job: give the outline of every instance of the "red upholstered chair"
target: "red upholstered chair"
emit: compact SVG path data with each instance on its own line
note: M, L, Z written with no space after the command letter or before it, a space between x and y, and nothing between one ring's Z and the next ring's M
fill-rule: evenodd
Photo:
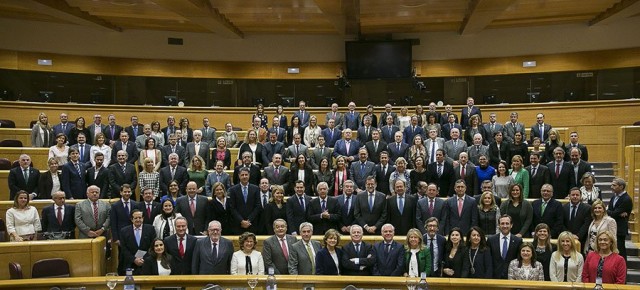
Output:
M23 147L23 145L21 141L20 140L6 139L1 141L0 142L0 147Z
M70 277L70 273L69 266L68 262L64 259L60 258L54 258L50 259L43 259L38 261L33 265L32 272L32 278L45 278L66 277Z
M23 279L23 274L22 269L20 264L15 262L9 262L8 267L9 267L10 279Z

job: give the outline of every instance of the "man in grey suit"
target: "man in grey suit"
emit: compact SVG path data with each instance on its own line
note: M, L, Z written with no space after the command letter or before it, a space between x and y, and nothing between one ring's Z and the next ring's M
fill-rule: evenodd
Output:
M216 129L212 127L210 127L210 122L208 117L204 117L203 120L203 128L199 129L202 133L202 141L206 143L211 147L215 147L216 141Z
M314 150L309 153L309 160L313 169L319 169L320 163L323 158L327 158L329 168L332 168L332 163L333 157L332 159L333 148L326 147L325 138L323 135L317 136L317 144Z
M284 154L285 148L285 144L277 140L278 139L276 131L269 131L269 141L264 144L263 156L263 160L268 161L268 160L272 160L274 155L276 154L280 154L280 155ZM264 168L268 167L269 164L263 164Z
M445 152L447 157L457 161L459 157L459 153L466 152L467 148L466 144L463 140L459 140L460 132L457 128L453 128L450 134L451 136L451 140L445 142L443 148Z
M325 118L325 126L329 126L329 120L334 120L334 124L336 124L337 128L340 129L342 128L343 120L343 114L339 112L338 111L338 104L334 102L331 106L331 112L326 113Z
M387 214L386 197L383 193L376 191L376 184L375 177L369 176L366 180L365 187L366 185L366 191L359 193L356 197L354 205L354 214L355 222L364 228L366 234L379 234L381 231L381 226L387 221Z
M441 148L444 148L445 139L437 136L437 130L431 129L428 133L428 139L424 140L426 150L427 150L425 159L427 164L434 163L436 160L436 151Z
M91 144L95 144L95 141L96 134L101 133L107 133L105 132L106 128L106 125L102 124L101 121L102 119L100 114L95 114L94 117L94 122L90 125L88 127L90 134L90 138L87 140L94 140Z
M150 134L152 133L151 126L150 124L144 124L143 129L144 133L143 134L136 137L135 142L139 152L140 151L144 149L145 149L145 143L148 138L153 138L155 142L156 147L156 149L159 145L160 147L158 138L154 135Z
M282 219L276 219L273 223L274 235L266 239L263 243L263 248L262 253L265 269L274 268L274 274L289 274L289 268L288 261L290 257L289 253L291 252L293 244L297 241L295 237L287 234L287 222Z
M315 274L315 258L316 254L321 248L320 242L311 239L313 231L313 224L304 221L299 228L299 232L302 239L291 246L289 256L288 265L289 275L311 275Z
M296 159L299 154L303 154L304 156L308 156L307 150L307 146L303 144L301 144L301 135L296 133L293 137L294 141L292 145L291 145L287 148L285 153L285 157L289 162L294 163Z
M110 225L110 209L111 207L108 202L99 199L100 195L100 187L93 185L87 188L87 198L76 205L75 214L75 222L79 232L79 238L93 238L104 235L108 232Z
M475 164L479 164L479 156L482 155L488 156L489 154L489 150L487 145L483 145L483 141L482 136L480 133L476 133L473 138L473 144L467 148L468 158L471 163Z
M504 140L510 143L513 143L515 136L515 132L519 132L523 135L521 136L526 136L525 133L525 126L522 122L518 122L518 113L513 111L510 115L510 121L506 122L504 126L503 127L503 136Z
M475 199L467 195L466 194L466 186L464 180L457 180L455 183L455 195L447 199L445 206L444 217L444 232L447 233L456 227L460 228L462 234L466 234L472 226L476 226L478 217L478 208Z
M443 208L444 208L445 201L437 197L439 194L437 185L433 183L427 184L423 180L419 184L420 191L424 187L426 187L426 191L427 197L419 200L417 204L416 217L416 225L419 230L423 233L423 235L427 233L425 223L429 218L434 217L438 219L438 221L442 221L444 216Z
M282 158L281 154L277 153L273 155L273 156L271 165L267 167L263 170L262 177L267 178L271 185L279 185L284 187L282 188L288 188L289 174L290 174L289 169L282 165Z
M178 161L177 165L184 166L186 152L184 147L177 145L178 138L175 133L171 133L168 140L169 144L164 146L161 148L162 154L163 164L162 162L162 167L169 165L169 156L173 153L177 154Z
M497 132L503 132L503 128L504 126L496 121L496 114L492 112L489 116L489 122L483 125L485 129L486 134L488 143L493 143L495 140L493 135Z
M353 162L350 167L350 178L355 182L357 187L356 191L360 192L365 190L365 183L368 177L372 176L375 177L375 164L368 160L368 153L366 148L360 148L358 152L359 160L358 162Z
M196 243L192 258L192 274L209 275L219 275L230 274L230 264L234 249L233 243L229 240L221 236L222 227L219 221L213 220L208 225L208 238L199 239Z
M210 153L209 144L205 142L202 142L202 131L198 130L193 130L193 142L189 142L186 147L185 167L189 168L189 167L194 156L198 155L203 158L204 162L202 165L204 170L209 163Z

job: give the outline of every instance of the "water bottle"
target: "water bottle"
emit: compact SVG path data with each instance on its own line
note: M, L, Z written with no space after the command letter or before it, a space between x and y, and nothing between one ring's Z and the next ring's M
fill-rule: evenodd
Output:
M274 269L273 267L269 267L268 270L268 275L266 281L266 286L265 284L266 290L277 290L277 283L276 278L274 275Z
M133 276L133 269L129 268L127 268L126 271L126 276L123 283L123 289L126 290L135 290L135 282Z
M415 288L417 290L426 290L428 289L428 285L426 279L426 272L422 272L420 276L420 280Z

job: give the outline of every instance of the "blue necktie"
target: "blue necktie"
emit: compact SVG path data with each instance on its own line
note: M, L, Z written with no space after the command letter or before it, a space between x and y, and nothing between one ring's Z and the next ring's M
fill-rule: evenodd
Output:
M404 206L403 198L402 196L398 196L398 205L399 211L401 215L403 214L403 210Z
M503 238L502 251L502 259L505 260L506 260L507 257L508 247L507 237L505 237Z
M242 189L242 191L245 204L247 201L248 196L247 187L243 186Z
M140 228L135 228L135 230L134 230L136 242L138 247L140 246L141 235L140 232L141 231Z

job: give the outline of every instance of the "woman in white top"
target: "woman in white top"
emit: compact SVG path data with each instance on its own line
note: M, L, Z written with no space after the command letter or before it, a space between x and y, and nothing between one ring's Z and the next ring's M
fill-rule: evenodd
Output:
M35 240L36 238L36 233L42 230L40 220L37 209L33 206L29 206L29 193L22 190L15 195L13 207L7 210L6 215L6 221L7 231L11 241L18 241L16 242Z
M582 282L582 275L584 263L584 259L583 257L576 248L576 242L573 237L572 233L568 231L563 231L558 237L558 242L559 246L557 251L552 254L550 264L550 268L549 272L551 281L558 282Z
M95 142L93 146L91 147L90 152L90 157L92 166L94 167L96 166L94 158L96 152L100 152L103 154L104 158L103 167L107 168L110 162L111 154L111 147L105 144L106 138L104 134L105 133L98 133L95 138Z
M400 114L397 119L398 119L399 126L400 132L403 132L406 127L410 126L411 120L411 116L408 115L408 110L406 107L402 107L400 110Z
M143 150L140 151L138 161L140 166L144 167L144 161L146 157L153 161L154 165L153 166L153 171L158 172L162 161L162 156L160 150L156 149L156 144L154 138L146 138L145 143Z
M508 268L508 280L513 280L544 281L544 273L542 264L536 260L536 253L532 244L528 242L525 242L520 246L518 258L511 261Z
M142 268L142 275L154 275L167 276L172 274L171 266L172 256L166 252L164 243L162 239L156 238L152 244L148 252L149 254L144 260Z
M411 185L410 174L407 170L407 161L402 157L398 157L395 162L396 170L390 174L389 183L390 192L395 192L395 188L394 188L396 180L403 180L405 183L405 185ZM410 193L411 189L410 186L406 186L406 192L404 193Z
M510 175L508 175L506 163L505 161L501 161L498 165L498 167L496 170L496 175L492 176L493 189L493 193L500 198L507 198L509 193L509 189L512 184L516 184L514 178Z
M165 143L165 138L164 134L161 130L161 127L159 121L154 121L151 123L151 127L152 131L151 136L155 136L159 146L163 146Z
M307 147L312 148L316 147L317 141L317 137L321 135L321 130L320 126L318 126L317 122L317 118L314 114L310 117L309 126L305 129L304 134L304 143Z
M138 178L138 185L141 192L149 187L153 191L154 197L157 200L159 196L160 184L159 178L160 178L159 172L154 171L154 161L147 157L142 163L144 164L143 170L139 173Z
M53 193L57 192L62 190L61 185L61 179L62 181L61 172L58 170L59 168L58 162L56 158L50 157L48 161L49 170L45 172L40 174L38 182L38 189L37 193L38 195L37 199L51 199Z
M599 198L592 203L591 211L592 221L588 228L587 240L585 241L585 245L584 249L585 254L591 251L597 251L597 242L596 238L599 233L603 231L608 231L611 235L615 236L617 232L617 224L615 220L608 215L604 203Z
M230 272L233 275L264 275L264 264L261 252L255 250L257 242L256 235L250 232L244 232L239 238L239 244L241 245L241 249L233 253L231 261Z
M586 172L581 179L581 183L584 185L580 189L582 202L592 205L596 199L602 199L602 194L599 188L595 186L596 180L594 174L591 172Z
M175 219L183 216L179 213L174 212L175 204L174 200L167 196L162 196L161 202L162 212L155 217L153 223L154 228L156 232L156 236L163 239L171 235L175 234Z
M58 133L56 136L56 145L50 147L48 155L49 158L56 158L60 167L68 162L68 155L69 147L66 143L67 138L64 133Z

